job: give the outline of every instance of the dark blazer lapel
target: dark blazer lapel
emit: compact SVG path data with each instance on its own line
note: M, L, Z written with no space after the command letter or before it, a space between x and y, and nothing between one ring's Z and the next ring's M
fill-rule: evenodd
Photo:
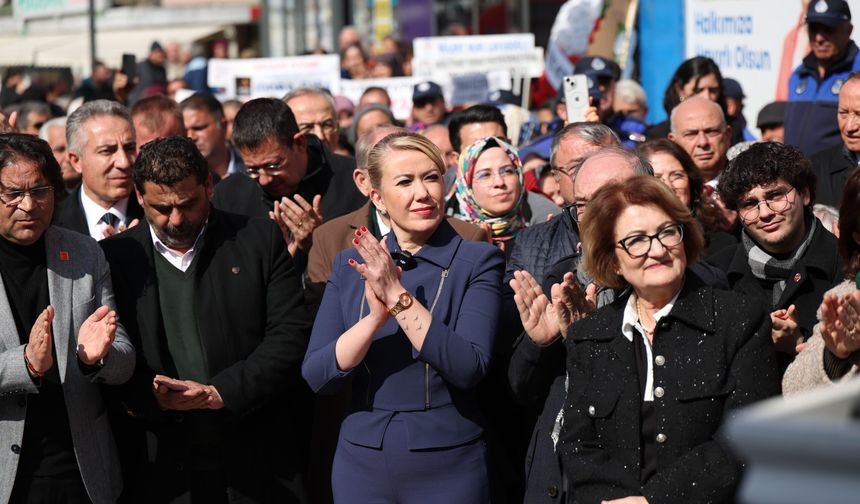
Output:
M45 233L46 258L49 298L52 305L62 307L69 307L73 309L59 309L55 311L56 315L53 325L54 344L56 349L58 370L62 381L65 382L66 370L70 353L68 333L73 322L73 315L75 303L87 302L88 300L73 299L73 278L75 278L74 269L80 260L86 260L85 258L77 258L76 250L71 253L64 248L62 236L55 228L49 227Z
M220 254L216 256L216 251L223 251L229 260L231 255L225 250L224 242L235 240L235 236L224 225L228 222L219 216L219 212L212 207L203 239L203 244L196 257L195 284L194 292L195 298L195 312L200 340L210 372L228 367L230 363L225 360L229 353L223 350L230 346L221 324L217 323L220 313L207 314L205 310L227 306L221 298L222 294L221 288L213 275L224 275L228 273L227 268L240 268L239 257L233 259L234 264L223 264L224 258ZM237 274L241 274L241 270L237 269Z
M137 324L140 332L142 349L152 368L158 371L168 371L173 367L162 359L162 355L166 354L166 342L162 341L163 335L161 329L162 324L158 292L158 286L154 263L154 249L148 223L144 221L139 225L142 229L133 235L140 242L146 258L146 266L138 269L139 273L130 273L144 276L141 292L137 304Z

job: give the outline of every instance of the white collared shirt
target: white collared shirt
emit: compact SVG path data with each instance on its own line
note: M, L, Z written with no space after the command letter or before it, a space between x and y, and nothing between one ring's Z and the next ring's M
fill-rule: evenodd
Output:
M391 230L390 226L386 225L382 216L379 211L374 208L377 213L377 222L380 234L380 236L384 236L390 232Z
M88 196L85 190L82 187L80 192L82 208L83 208L89 235L96 240L99 241L105 238L104 231L109 225L101 219L108 212L118 217L120 223L125 223L127 214L128 198L117 201L113 206L107 209L101 206Z
M197 246L206 229L208 222L204 225L191 248L184 253L180 253L166 246L157 236L154 230L150 224L150 232L154 248L158 253L172 265L184 273L193 261L197 251Z
M633 331L637 330L643 335L643 339L645 343L647 359L647 368L644 401L649 402L653 402L654 398L654 377L652 345L646 335L645 329L641 324L636 307L637 297L635 293L630 295L624 311L622 323L622 333L629 341L633 342ZM678 292L670 302L654 314L655 328L659 320L670 313L681 291Z

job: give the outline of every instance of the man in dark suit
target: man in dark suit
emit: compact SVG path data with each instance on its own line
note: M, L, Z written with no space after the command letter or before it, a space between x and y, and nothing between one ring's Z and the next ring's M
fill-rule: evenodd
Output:
M231 214L211 208L212 179L206 161L189 138L171 137L154 141L143 148L133 170L138 200L145 212L146 222L102 243L111 266L119 311L140 356L132 381L120 392L126 414L118 423L127 476L133 478L126 496L146 502L169 502L190 497L191 502L224 503L236 499L246 502L304 502L303 472L307 426L301 421L309 411L307 389L299 375L310 326L303 304L300 279L277 226L269 220Z
M104 100L96 100L84 104L69 116L66 126L69 161L74 169L82 175L82 183L57 209L53 224L88 235L98 240L134 225L142 216L142 211L136 200L130 197L133 187L131 172L137 153L136 139L132 119L128 110L116 102Z
M366 198L357 190L351 178L355 164L353 159L333 154L312 134L305 135L299 130L294 114L283 101L272 99L258 99L247 102L238 112L234 121L232 140L245 161L247 177L231 177L218 185L213 202L217 208L239 214L274 218L281 229L291 254L303 270L312 241L313 230L322 222L356 210L366 202Z
M855 72L850 74L841 88L838 101L837 118L842 144L820 151L811 157L817 180L817 188L815 202L838 208L841 202L843 189L848 177L858 166L860 159L860 72Z

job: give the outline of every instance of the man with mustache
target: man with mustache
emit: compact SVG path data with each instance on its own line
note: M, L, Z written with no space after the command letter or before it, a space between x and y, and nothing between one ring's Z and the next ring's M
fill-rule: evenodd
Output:
M793 360L803 341L810 336L817 320L816 313L826 291L842 280L842 264L837 253L837 239L811 214L816 192L816 179L809 160L796 148L773 142L762 142L751 146L748 150L738 155L723 172L718 187L720 198L729 209L737 211L742 227L741 243L719 251L707 261L725 272L731 289L765 304L771 311L772 335L781 371Z
M136 197L145 212L146 222L102 243L113 273L117 305L141 358L130 383L120 393L127 415L117 421L128 482L126 495L134 502L161 503L188 499L192 502L225 503L235 499L250 503L304 502L303 472L307 426L302 423L308 413L309 392L299 373L311 328L303 302L301 280L278 227L272 220L225 213L211 207L212 175L206 160L191 139L173 136L152 141L143 147L133 169Z
M88 235L98 240L132 226L142 217L142 211L134 198L130 198L132 191L131 169L137 155L136 137L131 116L127 108L114 101L96 100L84 104L69 116L66 125L66 133L69 162L74 170L81 175L82 183L57 209L54 219L54 224Z

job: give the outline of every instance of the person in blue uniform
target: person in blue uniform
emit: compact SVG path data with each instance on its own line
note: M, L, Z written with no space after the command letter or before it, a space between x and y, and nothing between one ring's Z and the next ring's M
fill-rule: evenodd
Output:
M852 29L850 8L845 0L812 0L809 4L805 19L807 26L811 51L789 77L788 100L785 116L784 137L785 143L797 147L807 156L839 144L841 140L836 117L836 111L839 93L849 74L860 69L859 48L850 38Z
M405 502L414 503L461 502L478 503L489 502L486 451L482 435L483 422L476 402L475 387L488 372L501 306L500 288L504 266L501 251L487 243L464 241L444 219L443 157L432 143L415 133L396 132L381 140L371 151L368 161L372 204L390 219L391 232L378 241L364 227L355 231L354 248L338 253L317 316L302 369L303 376L317 393L333 393L350 378L352 382L352 401L342 425L332 470L332 489L335 502Z

